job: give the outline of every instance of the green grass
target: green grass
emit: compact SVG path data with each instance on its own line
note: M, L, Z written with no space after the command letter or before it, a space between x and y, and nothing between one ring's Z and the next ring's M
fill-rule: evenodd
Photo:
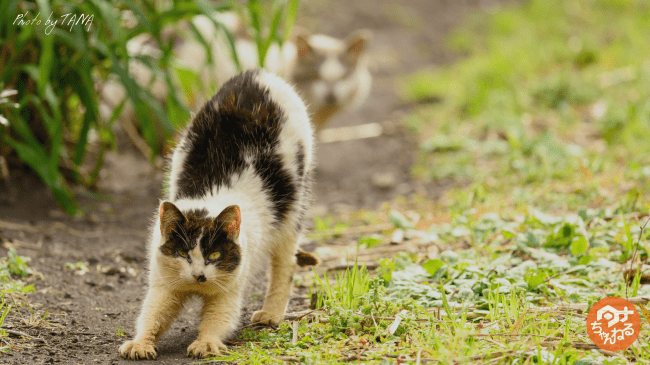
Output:
M647 86L650 81L650 49L646 47L650 21L644 14L650 7L646 1L571 0L567 1L549 1L533 0L520 5L507 7L493 14L477 16L450 37L449 47L467 56L452 65L418 72L404 82L401 89L405 99L425 102L405 120L405 124L421 137L419 160L413 169L415 175L429 180L450 179L463 182L480 191L481 199L504 199L514 204L539 202L557 209L575 210L585 203L611 203L619 200L622 194L633 189L641 195L648 191L650 171L650 145L646 142L650 134L650 93ZM440 97L443 102L432 104L425 101Z
M622 359L580 348L591 343L586 333L585 313L563 310L560 306L572 303L592 304L607 296L650 295L650 285L640 284L638 275L626 288L620 265L630 266L628 261L636 248L636 257L645 261L649 258L648 231L642 231L637 213L625 213L622 209L582 210L566 216L551 216L535 209L523 214L477 214L473 211L455 215L449 223L436 223L418 230L436 237L437 244L452 248L431 259L418 255L403 254L383 260L379 270L370 272L358 266L340 273L317 276L313 288L318 294L315 311L298 321L294 343L294 321L284 321L277 330L244 330L238 340L240 344L215 360L254 364L281 363L288 359L302 363L333 364L355 362L358 354L366 364L393 364L397 355L409 363L415 363L417 358L444 363L473 363L506 364L516 362L567 364L587 364L598 361L610 364L625 363ZM641 336L638 346L621 353L633 361L650 360L650 344ZM396 325L397 316L403 317ZM390 272L387 280L383 274Z
M32 272L27 263L31 260L29 257L19 256L17 253L15 248L10 248L6 257L0 258L0 288L2 293L9 292L14 292L24 293L33 292L34 290L33 284L25 285L23 280L33 273Z
M380 260L378 269L353 268L341 273L319 275L310 288L317 293L316 310L298 321L284 321L277 330L243 330L239 344L217 360L252 364L294 362L312 364L368 363L372 364L421 363L539 364L644 363L650 359L650 344L643 334L635 346L619 353L625 359L584 347L592 343L586 333L586 312L565 309L567 304L591 305L605 296L632 297L650 295L650 285L644 283L636 265L650 258L649 231L641 228L648 218L650 165L650 118L649 65L650 3L639 1L587 0L550 1L532 0L473 17L449 38L449 46L464 56L452 65L420 71L405 80L401 88L404 98L419 104L403 123L420 137L419 158L412 173L425 180L449 179L456 182L441 199L431 202L416 195L400 198L376 212L361 212L343 217L316 218L313 237L328 243L353 237L362 251L380 248L389 242L393 229L373 234L350 234L357 226L387 224L406 232L407 242L427 237L441 252L431 255L402 253ZM642 331L649 327L643 318Z
M17 317L20 315L15 306L16 302L10 293L26 294L34 291L33 284L26 285L23 280L29 279L34 273L27 265L31 258L18 255L15 248L10 248L6 257L0 257L0 337L2 340L2 345L0 345L0 352L10 353L12 349L12 341L8 336L7 332L1 328L5 320L8 316ZM47 315L47 311L42 319L36 319L35 314L30 305L29 307L30 313L30 324L37 320L44 320ZM12 304L8 303L11 298ZM20 301L20 305L24 304Z
M1 328L7 316L11 311L13 307L13 304L9 304L5 299L5 295L3 291L2 298L0 304L0 338L8 336L7 332ZM4 352L6 353L11 351L10 345L5 342L0 348L0 352Z
M353 309L359 306L360 297L368 292L370 287L368 271L365 266L359 267L356 262L352 269L348 268L342 273L335 273L335 280L334 285L330 283L327 273L323 273L323 280L317 274L318 288L317 290L318 296L315 306L317 308L321 308L329 302L334 302L339 304L344 308L349 309Z

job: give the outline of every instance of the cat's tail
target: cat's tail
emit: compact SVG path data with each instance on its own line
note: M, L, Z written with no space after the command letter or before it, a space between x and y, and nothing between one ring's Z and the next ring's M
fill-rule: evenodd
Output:
M297 264L301 267L311 266L315 266L319 264L319 259L311 253L298 249L296 255L297 260Z

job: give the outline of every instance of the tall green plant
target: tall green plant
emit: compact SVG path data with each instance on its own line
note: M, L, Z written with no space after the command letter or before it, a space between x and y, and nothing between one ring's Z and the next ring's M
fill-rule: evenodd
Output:
M103 153L113 139L111 125L121 113L122 104L115 109L109 121L103 123L99 117L99 102L95 87L95 80L115 74L126 91L128 101L133 104L143 137L153 152L157 151L157 123L165 136L171 135L175 125L189 117L189 112L180 100L177 89L172 84L172 45L164 40L162 32L164 27L199 14L208 15L218 29L225 32L235 63L239 65L233 37L225 26L209 15L232 8L232 3L216 6L208 0L182 0L156 1L144 0L111 2L106 0L4 0L0 4L0 85L17 90L15 97L18 107L14 109L0 106L0 112L8 122L8 130L0 134L0 144L8 145L26 165L32 168L50 189L60 206L69 214L77 214L79 207L61 171L67 171L73 183L92 186L101 167ZM130 76L129 63L135 58L168 85L166 108L146 88L140 85ZM162 53L158 60L144 55L130 56L126 48L127 41L143 33L151 35ZM288 5L280 0L273 3L276 14L270 34L263 43L269 43L277 37L281 14L288 31L295 20L298 0L290 0ZM100 155L92 172L84 174L79 169L85 159L90 132L95 129L105 142L100 147ZM255 39L263 40L259 21ZM134 26L127 26L126 17L135 18ZM267 47L260 47L260 52L266 52Z
M264 61L268 50L272 43L276 42L281 45L290 35L296 20L299 6L299 0L275 0L265 5L270 5L270 9L265 9L263 4L257 0L249 0L246 6L246 10L249 14L254 37L258 52L258 61L260 65L264 65ZM269 22L268 30L263 23ZM281 32L282 22L285 24Z

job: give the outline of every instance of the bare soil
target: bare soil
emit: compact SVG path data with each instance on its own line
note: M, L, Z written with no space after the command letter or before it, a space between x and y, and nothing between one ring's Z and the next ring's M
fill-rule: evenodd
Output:
M114 364L127 362L116 353L119 345L134 334L134 323L145 294L145 243L150 220L161 196L162 172L153 168L137 153L127 150L107 156L99 191L92 195L79 191L77 195L88 211L84 218L69 218L60 212L47 190L30 174L13 171L12 185L19 192L15 201L9 202L8 190L0 181L0 255L5 256L9 247L16 247L20 255L31 257L30 266L40 274L31 279L37 291L25 297L35 315L25 306L18 308L23 318L10 315L2 329L29 335L29 339L19 340L12 334L12 343L19 344L9 353L0 355L0 364ZM444 49L444 35L469 12L490 6L497 1L413 0L396 1L382 0L309 0L302 3L300 25L317 32L343 37L356 28L368 28L374 33L373 52L373 91L367 103L359 110L338 115L327 127L335 127L375 122L383 124L386 132L381 137L318 145L314 214L336 213L340 209L373 208L394 197L417 191L434 199L444 188L444 184L427 184L411 179L409 169L415 158L416 138L400 127L400 118L410 110L397 96L397 84L403 75L424 66L449 62L455 57ZM191 304L158 343L160 364L192 363L184 356L187 346L195 339L198 305ZM264 284L249 288L241 326L249 325L252 312L262 307ZM304 296L296 295L290 302L289 311L304 309L308 304ZM87 262L89 271L81 276L77 271L65 268L65 263ZM382 175L394 178L392 182L382 187L373 182L373 176ZM127 337L117 337L118 329L123 329ZM49 308L47 318L41 318Z

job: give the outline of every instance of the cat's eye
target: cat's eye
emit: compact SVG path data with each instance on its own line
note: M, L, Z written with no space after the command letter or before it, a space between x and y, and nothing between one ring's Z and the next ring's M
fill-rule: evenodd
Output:
M187 257L187 253L184 252L180 250L177 251L178 255L180 255L180 256L185 258Z
M209 255L209 259L214 260L218 259L220 256L220 252L215 252Z

